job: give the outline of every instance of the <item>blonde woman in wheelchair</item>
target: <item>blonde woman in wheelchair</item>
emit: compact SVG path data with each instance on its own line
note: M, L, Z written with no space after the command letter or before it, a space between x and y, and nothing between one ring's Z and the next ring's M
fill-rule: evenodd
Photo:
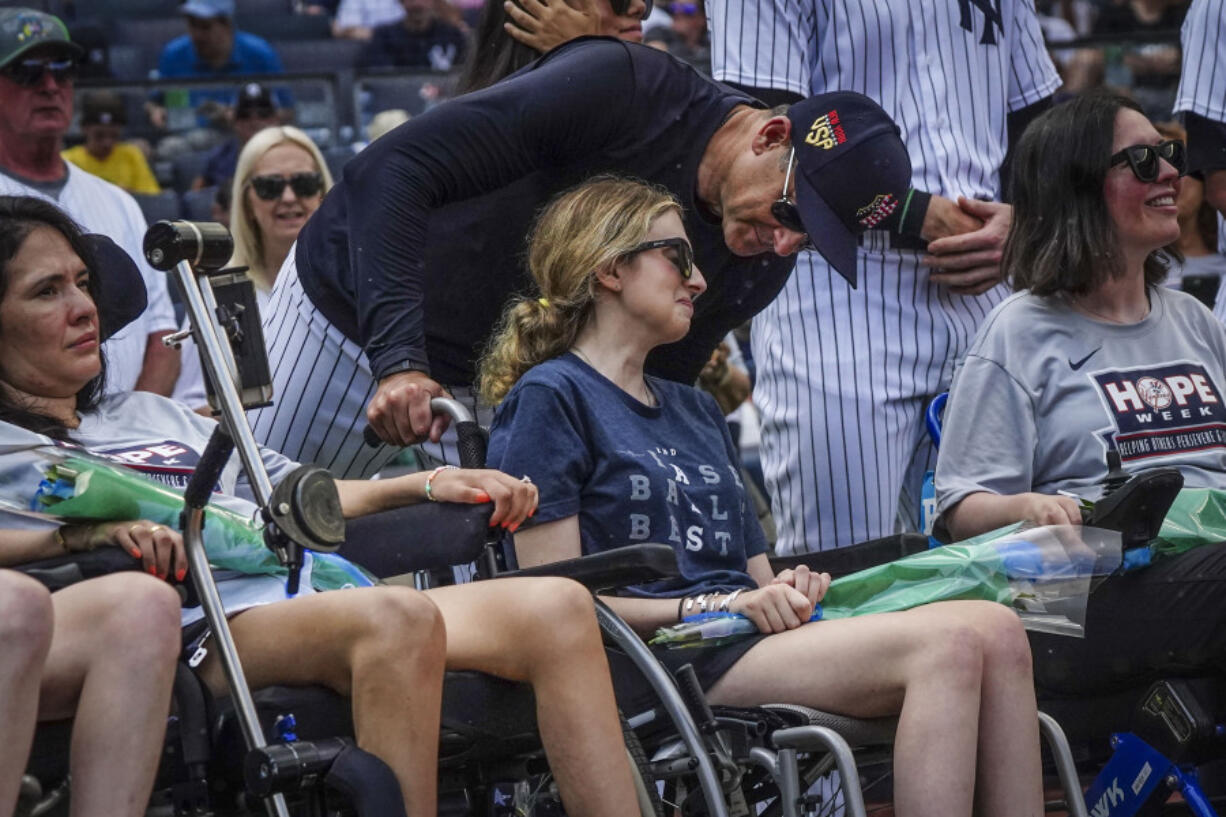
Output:
M970 601L937 603L904 612L810 624L809 617L829 586L830 576L803 568L772 574L761 530L747 503L726 426L712 398L690 387L643 374L651 350L684 337L706 283L694 261L676 200L665 191L639 182L605 176L557 197L539 218L529 247L529 267L541 293L511 304L481 366L482 398L499 408L492 430L489 463L507 472L528 474L541 492L537 515L514 539L521 567L545 563L643 541L673 543L682 577L632 589L630 596L606 599L611 607L643 635L701 609L741 612L756 624L761 634L722 646L658 652L665 664L692 663L712 703L739 705L788 702L862 718L898 715L894 791L899 815L1034 817L1043 812L1038 727L1029 648L1018 616L1002 605Z

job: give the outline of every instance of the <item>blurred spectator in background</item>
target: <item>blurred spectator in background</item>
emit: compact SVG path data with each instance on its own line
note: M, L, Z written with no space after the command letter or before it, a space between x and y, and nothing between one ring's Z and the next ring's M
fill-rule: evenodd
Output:
M367 128L367 136L368 144L412 118L405 109L389 109L380 112L373 117Z
M707 20L702 0L675 0L664 6L671 16L671 25L650 28L644 36L644 42L661 49L710 73L710 51L708 37Z
M268 127L251 138L241 151L231 189L230 225L234 240L234 252L228 266L247 266L249 275L255 283L260 308L264 309L277 274L302 228L318 208L333 181L324 159L318 148L304 132L294 127ZM203 375L198 352L190 341L182 346L183 360L182 373L173 395L175 399L207 415Z
M194 180L192 187L196 189L220 184L224 180L233 178L239 154L243 146L262 129L280 124L282 120L275 106L270 91L258 82L249 82L242 86L233 109L232 118L233 136L220 144L210 153L200 177Z
M230 224L231 196L231 179L227 178L218 183L211 207L210 216L211 220L222 224L229 228Z
M603 35L633 42L642 42L642 21L646 11L645 0L572 0L546 0L512 0L505 5L497 0L488 0L478 23L476 38L458 82L457 93L464 94L492 85L559 45L583 35Z
M168 295L166 276L143 263L142 243L147 224L135 200L122 189L62 159L63 137L72 120L75 65L81 51L69 41L67 30L58 18L27 8L0 8L0 140L0 195L36 196L57 205L86 230L109 236L138 262L148 292L148 306L141 316L104 343L108 360L106 389L108 394L137 389L169 395L178 375L178 352L163 345L160 339L175 329L174 311Z
M363 51L359 67L368 68L382 67L423 68L438 71L449 71L463 60L467 47L467 37L460 28L440 18L436 12L434 0L399 0L404 13L399 21L378 26L374 29L369 48Z
M1218 227L1217 213L1205 200L1203 175L1194 171L1182 179L1177 199L1178 217L1180 236L1177 245L1184 258L1182 264L1172 259L1168 271L1166 285L1191 292L1212 308L1221 276L1226 270L1226 257L1217 251ZM1187 132L1178 122L1155 123L1155 128L1164 139L1175 139L1187 144Z
M332 25L333 37L362 40L368 40L372 37L374 29L379 26L400 21L404 16L404 10L398 0L340 0Z
M235 0L187 0L180 9L188 28L188 34L175 38L165 45L159 58L158 71L160 77L205 77L283 72L281 61L272 46L262 38L246 32L236 30L234 26Z
M144 152L137 145L122 141L122 131L127 122L125 104L122 97L112 91L94 91L84 95L82 103L81 126L85 143L63 151L63 157L77 166L131 192L143 194L158 194L160 188L150 168Z
M1094 35L1113 36L1133 35L1138 40L1124 52L1123 64L1129 75L1129 80L1112 79L1108 72L1108 81L1118 84L1127 82L1129 94L1143 107L1146 115L1155 121L1170 118L1175 88L1180 72L1180 49L1177 40L1161 41L1145 38L1178 33L1187 9L1187 0L1109 0L1100 5L1092 30Z
M283 66L277 53L267 41L251 33L236 30L234 24L235 0L186 0L179 9L187 22L188 33L172 40L164 46L158 61L158 75L162 78L186 77L215 78L242 75L283 73ZM211 90L194 89L188 93L190 107L200 110L202 103L211 101L227 107L234 103L234 92L225 89ZM157 127L165 127L165 112L156 106L150 110L150 118ZM288 108L293 104L287 92L277 91L279 107Z

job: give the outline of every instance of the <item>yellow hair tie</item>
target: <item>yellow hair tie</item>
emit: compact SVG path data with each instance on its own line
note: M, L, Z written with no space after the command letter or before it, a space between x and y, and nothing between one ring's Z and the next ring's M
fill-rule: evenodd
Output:
M538 303L545 308L549 308L550 304L547 298L543 297L537 299Z

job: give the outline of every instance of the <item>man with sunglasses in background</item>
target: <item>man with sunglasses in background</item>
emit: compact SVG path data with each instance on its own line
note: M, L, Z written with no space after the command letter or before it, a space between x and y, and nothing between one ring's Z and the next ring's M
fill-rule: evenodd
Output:
M345 173L304 229L278 277L264 323L274 374L275 405L252 413L258 439L347 476L370 475L390 459L398 446L440 437L445 423L430 417L428 400L447 389L470 406L475 364L508 298L531 287L522 252L535 213L557 193L599 173L631 174L666 188L682 202L686 230L709 288L696 303L691 332L683 341L656 350L647 362L650 373L691 385L725 334L767 305L791 272L794 253L809 240L841 269L855 251L855 233L870 221L887 225L902 218L881 196L906 199L910 165L892 123L878 107L859 94L833 94L808 100L783 114L714 82L656 49L606 38L583 38L567 43L499 84L443 103L375 141L347 165ZM367 421L384 444L369 448L362 440Z
M87 231L109 236L139 263L148 293L148 306L142 315L106 342L108 393L137 389L169 395L179 373L179 351L165 346L160 339L176 329L174 312L167 289L166 276L145 265L141 246L147 224L135 200L126 192L62 159L64 133L68 130L73 114L73 85L81 50L71 42L64 24L54 16L26 8L0 9L0 140L0 194L36 196L56 204Z

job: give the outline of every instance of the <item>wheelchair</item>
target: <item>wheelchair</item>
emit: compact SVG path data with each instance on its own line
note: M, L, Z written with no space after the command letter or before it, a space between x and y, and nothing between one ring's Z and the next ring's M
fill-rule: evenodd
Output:
M265 520L265 541L288 569L292 588L306 548L334 552L345 534L330 476L306 465L275 486L270 485L241 409L242 342L263 350L255 312L217 304L206 276L230 257L230 235L219 225L158 223L146 237L146 253L153 266L176 270L204 360L222 407L222 419L186 489L182 526L192 579L183 589L188 604L202 605L232 696L216 702L185 664L179 667L164 752L148 813L163 815L246 815L264 810L277 815L390 815L405 812L397 780L384 763L354 745L349 702L323 689L274 687L252 693L247 687L202 545L202 526L211 487L237 447ZM536 803L541 813L551 813L548 769L536 730L534 701L529 687L474 673L451 673L445 685L440 760L440 811L457 814L510 814ZM375 569L385 576L472 560L486 547L491 506L453 506L426 504L356 524L349 537L357 541L389 531L398 543L407 527L419 532L409 547L383 549ZM72 789L65 770L70 723L40 726L23 789L20 814L64 814ZM118 549L102 550L25 566L24 570L53 588L95 575L138 566ZM606 587L629 574L599 563L578 566L579 577ZM644 816L660 815L654 785L643 784L640 791ZM659 563L662 576L670 574L659 550L636 563L636 574ZM633 733L627 731L630 754L635 759Z
M1073 727L1069 736L1079 766L1098 772L1076 805L1081 813L1101 817L1147 817L1162 813L1175 792L1184 803L1171 806L1179 813L1189 811L1199 817L1217 817L1212 801L1226 801L1226 794L1211 799L1201 784L1198 766L1226 758L1226 677L1168 677L1094 696L1056 696L1040 692L1039 706ZM1118 453L1110 449L1106 456L1107 474L1103 482L1104 494L1091 511L1083 511L1083 524L1121 532L1124 554L1142 554L1159 533L1167 513L1183 486L1183 476L1174 468L1149 469L1134 476L1123 470ZM948 392L935 396L924 413L927 429L935 447L940 447L943 411L948 399ZM936 516L931 471L926 479L921 526Z

